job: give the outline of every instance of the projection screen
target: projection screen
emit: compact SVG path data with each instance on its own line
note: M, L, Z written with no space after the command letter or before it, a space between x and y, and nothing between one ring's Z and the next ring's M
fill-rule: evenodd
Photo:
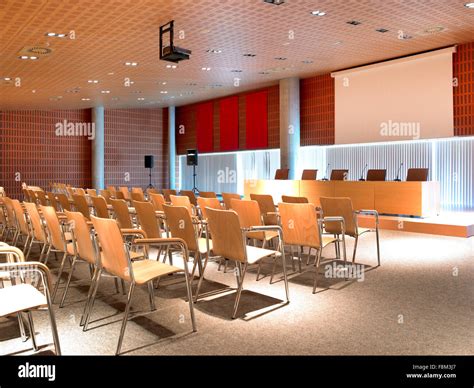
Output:
M439 50L337 72L331 74L335 79L335 144L345 144L379 142L431 138L444 138L453 136L453 76L452 57L455 47Z

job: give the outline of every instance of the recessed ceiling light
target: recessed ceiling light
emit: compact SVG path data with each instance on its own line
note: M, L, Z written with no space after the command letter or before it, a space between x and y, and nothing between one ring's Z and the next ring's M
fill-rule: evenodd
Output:
M464 6L470 9L474 9L474 2L472 2L464 4Z
M137 100L142 101L146 99L142 97L138 97L140 98L137 98Z
M240 73L243 71L239 69L234 69L230 71L233 73Z
M222 53L222 50L218 49L209 49L207 50L206 51L206 52L211 53Z
M166 94L169 92L167 91L160 91L161 94Z
M113 101L117 101L120 99L117 97L112 97L111 100Z
M273 59L281 61L288 59L285 57L276 57Z
M62 96L52 96L54 97L50 97L49 100L52 101L58 101L62 99L64 97Z
M142 92L138 90L134 91L132 91L132 93L137 94L141 94Z
M265 3L276 5L280 5L284 3L286 1L282 0L263 0L264 4Z
M168 82L164 81L160 83L163 85L166 85L167 83Z
M315 16L325 16L326 14L326 12L318 10L314 10L316 11L312 11L311 14Z
M352 20L345 23L356 26L361 24L361 22L354 20Z
M19 57L19 59L26 60L30 59L31 60L36 60L39 58L36 56L31 56L23 55Z
M165 66L167 67L166 68L176 69L177 67L177 65L173 65L169 64Z
M202 67L201 70L205 71L209 71L212 69L209 67Z
M81 98L82 101L90 101L90 98Z
M62 38L66 37L66 34L62 33L55 35L60 38Z
M114 72L109 72L108 75L110 76L114 75Z
M190 86L197 86L197 83L190 82L192 83L188 83L185 85Z
M52 32L48 32L47 34L46 32L46 36L52 37L57 35L55 34L57 33Z
M266 75L271 74L267 71L262 71L257 74L263 75Z
M97 80L88 80L88 83L91 83L96 84L100 82Z
M3 80L6 81L11 81L11 78L9 77L4 77Z
M375 30L378 32L383 33L389 32L388 31L390 30L383 28L379 28Z
M257 54L247 53L242 55L245 57L255 57L256 55Z
M110 94L110 90L102 90L101 93L104 94Z
M302 63L305 64L310 64L314 62L311 60L303 60Z
M57 33L51 32L47 32L45 35L49 37L56 37L63 38L67 36L67 34L63 33Z
M398 37L398 39L403 40L408 40L413 38L413 36L406 34L402 33L404 34L400 34Z
M128 66L134 66L132 67L138 66L138 63L136 62L125 62L125 65Z

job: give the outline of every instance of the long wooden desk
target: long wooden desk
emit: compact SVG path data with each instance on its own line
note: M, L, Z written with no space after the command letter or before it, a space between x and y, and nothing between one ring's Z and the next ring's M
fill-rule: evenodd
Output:
M306 197L312 203L320 207L320 197L351 197L355 209L375 209L381 214L406 215L422 217L437 216L440 211L440 189L439 182L432 181L426 182L401 182L331 181L263 180L247 180L244 185L244 192L245 198L249 198L251 193L272 195L275 203L281 202L281 195L299 196Z

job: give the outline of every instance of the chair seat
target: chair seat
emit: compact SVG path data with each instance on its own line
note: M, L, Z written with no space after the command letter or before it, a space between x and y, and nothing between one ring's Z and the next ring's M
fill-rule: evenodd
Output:
M199 252L203 254L207 253L207 247L206 238L199 238L198 241L199 248ZM209 249L211 252L212 248L212 240L209 240Z
M336 241L336 238L329 236L322 236L322 246L323 248L332 243Z
M263 241L263 240L268 241L279 236L277 231L269 230L271 231L259 231L247 232L246 236L251 239L255 239Z
M154 279L165 275L182 271L182 269L158 261L152 260L143 260L141 261L137 261L132 263L133 272L135 280L137 284L144 284Z
M0 317L2 317L26 310L40 307L47 306L47 301L45 296L33 286L29 284L21 284L7 287L0 289Z
M277 251L251 246L246 246L247 250L247 260L249 264L253 264L266 257L274 255L281 255L281 253Z

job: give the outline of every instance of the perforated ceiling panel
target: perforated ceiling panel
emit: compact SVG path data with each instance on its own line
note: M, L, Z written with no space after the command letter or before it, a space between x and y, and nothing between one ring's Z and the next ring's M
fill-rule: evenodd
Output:
M4 109L25 107L58 108L88 107L101 104L107 107L149 107L179 105L265 86L289 76L306 77L344 68L472 40L474 35L474 10L466 8L463 1L344 1L286 0L284 4L277 6L258 0L227 1L203 0L5 0L0 3L0 107ZM173 19L177 30L177 45L192 50L191 60L180 63L176 69L166 68L167 62L159 61L158 38L159 26ZM21 49L32 46L51 48L52 52L35 60L17 59ZM72 30L75 39L44 36L48 32L70 34ZM310 15L316 8L327 13L323 17ZM125 66L124 62L138 62L138 67ZM347 24L353 20L360 21L358 25ZM222 51L218 53L206 52L213 49ZM375 30L381 28L389 31L383 33ZM99 83L87 83L97 79Z

